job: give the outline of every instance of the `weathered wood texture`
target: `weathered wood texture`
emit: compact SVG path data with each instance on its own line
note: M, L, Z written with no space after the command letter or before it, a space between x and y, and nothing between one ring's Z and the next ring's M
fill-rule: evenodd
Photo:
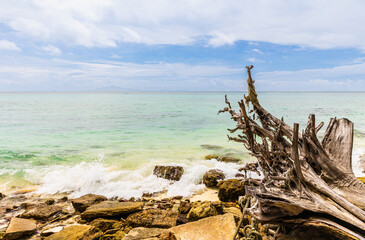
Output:
M218 112L228 112L236 123L236 127L228 131L236 136L228 136L228 139L241 143L257 158L257 162L248 164L242 169L246 171L259 171L263 176L262 180L247 179L246 196L253 196L255 203L246 211L260 222L288 224L302 224L325 228L344 239L364 239L365 231L365 184L361 183L354 175L351 166L351 159L353 143L353 123L347 119L340 119L332 118L321 141L317 138L317 134L323 123L316 126L314 114L310 115L305 130L299 134L299 125L295 123L293 128L286 124L283 119L279 119L272 115L260 105L251 75L252 65L247 67L248 75L248 95L244 96L244 100L239 101L239 111L235 111L226 97L227 107Z

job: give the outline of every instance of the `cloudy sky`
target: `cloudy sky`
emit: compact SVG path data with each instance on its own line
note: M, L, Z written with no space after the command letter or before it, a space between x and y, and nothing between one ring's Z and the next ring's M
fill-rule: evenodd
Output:
M365 1L343 0L282 1L278 0L233 1L193 0L178 1L164 0L58 0L46 1L42 0L14 1L0 0L0 91L85 91L99 89L128 89L148 91L237 91L243 90L246 77L243 66L253 64L258 91L365 91Z

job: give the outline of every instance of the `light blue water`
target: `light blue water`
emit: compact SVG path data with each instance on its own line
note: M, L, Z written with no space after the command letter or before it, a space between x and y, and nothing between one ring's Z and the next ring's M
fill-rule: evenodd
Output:
M0 183L3 189L33 185L47 186L47 191L99 191L107 185L93 186L89 182L99 177L105 184L116 183L129 183L137 178L145 179L149 177L155 163L183 164L189 169L199 165L202 170L221 164L202 160L206 154L219 153L232 153L245 159L249 158L243 147L236 143L227 142L227 129L235 125L227 114L217 115L218 110L225 107L224 100L224 93L0 93ZM365 152L365 93L260 93L259 97L261 104L269 111L278 117L283 116L285 121L289 123L298 122L301 126L305 126L309 113L315 113L318 121L327 123L330 117L346 117L355 123L355 154L359 155ZM226 93L234 106L241 97L243 93ZM202 149L201 144L210 144L222 146L221 150ZM78 179L83 171L86 176L77 186L67 180ZM131 196L140 194L135 186L124 191L134 192ZM113 194L130 196L121 189ZM191 176L190 180L199 185L198 177ZM121 180L123 174L129 176L125 179ZM168 183L159 183L163 188ZM49 186L52 181L59 183ZM74 175L68 175L74 170ZM56 176L60 179L50 179Z

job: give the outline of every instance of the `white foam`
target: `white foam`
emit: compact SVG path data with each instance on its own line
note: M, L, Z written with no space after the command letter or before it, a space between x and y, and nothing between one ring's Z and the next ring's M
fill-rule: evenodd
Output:
M119 197L128 199L132 197L140 197L145 193L152 193L166 190L168 196L190 196L206 187L202 183L202 178L205 172L211 169L219 169L223 171L227 178L233 178L241 166L234 163L225 163L214 160L181 161L174 163L164 163L159 160L158 164L171 165L178 165L184 167L184 173L180 181L171 181L157 177L152 173L157 161L150 160L151 162L136 170L112 170L100 161L92 163L83 163L70 167L65 166L61 167L57 166L57 170L49 171L43 178L41 182L42 184L38 191L40 193L53 194L59 192L66 192L71 193L71 197L77 197L89 193L100 194L109 197Z

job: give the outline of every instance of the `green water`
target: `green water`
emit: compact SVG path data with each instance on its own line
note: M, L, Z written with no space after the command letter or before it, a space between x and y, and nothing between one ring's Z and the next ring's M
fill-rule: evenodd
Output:
M138 171L146 166L151 166L157 163L183 163L193 165L198 162L204 165L201 161L206 154L227 152L249 158L241 145L227 141L227 128L233 127L233 122L227 114L217 115L218 110L225 107L224 100L224 93L0 93L0 183L3 189L14 186L23 187L30 184L44 184L44 177L51 171L66 167L71 168L79 164L100 162L111 171ZM346 117L355 123L355 154L361 155L365 150L365 93L261 93L259 97L262 104L267 110L291 124L296 121L305 127L309 113L316 114L318 122L324 120L327 124L330 117ZM234 105L242 97L242 93L227 93L229 98ZM202 148L202 144L220 145L223 149L213 150ZM149 170L145 170L145 177Z

